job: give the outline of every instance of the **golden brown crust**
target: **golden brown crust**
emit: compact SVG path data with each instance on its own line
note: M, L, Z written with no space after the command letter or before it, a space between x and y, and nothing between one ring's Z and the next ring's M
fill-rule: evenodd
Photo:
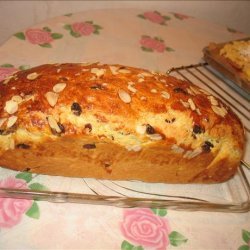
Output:
M179 80L172 77L135 68L118 65L102 65L98 63L92 64L49 64L16 73L8 79L0 83L0 165L13 169L22 170L28 169L33 172L55 175L117 179L135 179L153 182L185 183L190 182L218 182L227 180L235 173L243 153L244 139L242 124L233 112L220 101L211 95L188 82Z
M241 66L235 62L226 57L223 53L221 53L223 48L227 45L233 44L234 41L230 42L217 44L215 43L210 43L208 47L204 48L204 58L206 62L207 62L213 67L227 77L232 80L238 85L249 93L250 93L250 86L249 75L245 74L247 73L242 70L242 64ZM241 40L243 41L248 41L249 43L249 38L245 39Z

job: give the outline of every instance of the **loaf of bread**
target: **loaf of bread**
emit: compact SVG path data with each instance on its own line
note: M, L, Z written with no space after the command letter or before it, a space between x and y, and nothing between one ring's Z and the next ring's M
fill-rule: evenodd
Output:
M232 177L235 173L242 157L244 145L244 132L242 124L235 114L224 104L209 93L186 81L179 80L170 76L137 68L118 65L109 65L97 63L73 64L68 63L42 65L31 69L15 73L0 83L0 166L14 170L51 175L121 180L139 180L147 182L182 183L213 183L225 181Z

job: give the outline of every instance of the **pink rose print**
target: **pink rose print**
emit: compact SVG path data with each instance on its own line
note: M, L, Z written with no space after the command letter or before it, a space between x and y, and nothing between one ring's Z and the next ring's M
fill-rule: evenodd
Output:
M40 44L51 43L53 40L51 36L50 32L45 31L40 29L28 29L27 31L26 29L25 35L28 41L33 44Z
M0 81L4 80L5 78L11 75L15 72L19 70L13 67L1 67L0 65Z
M169 224L167 219L161 217L154 214L151 209L144 208L142 209L139 208L135 209L128 209L124 211L123 221L121 224L121 232L129 241L139 245L145 247L156 249L165 249L169 244L169 240L168 236L170 232Z
M92 34L98 34L100 33L100 29L102 29L102 27L96 24L95 25L93 21L88 21L84 22L77 22L72 24L68 24L64 25L64 28L69 31L72 36L76 38L83 36L88 36Z
M78 23L75 23L71 25L73 32L78 33L82 35L88 36L89 35L93 33L95 29L94 28L92 24L88 23L82 23L76 22Z
M0 227L9 228L14 226L20 222L23 214L30 208L32 204L31 200L20 199L4 198L0 198ZM0 182L0 187L3 188L16 188L14 189L22 188L27 189L27 184L24 180L20 179L17 179L13 177L10 177L6 179L1 181Z
M156 23L160 24L164 22L164 19L159 13L155 12L145 12L144 15L145 18L155 23Z
M30 29L28 29L24 32L19 32L13 35L16 37L21 40L26 40L32 44L41 46L42 47L50 48L52 47L51 43L55 40L57 39L61 39L63 36L62 34L58 33L52 33L51 29L48 27L43 27L42 29L38 28Z
M163 53L165 51L175 51L171 48L166 46L164 42L165 41L160 38L156 37L153 38L149 36L142 36L139 42L141 46L142 50L149 52L151 52L155 51L161 53Z
M154 23L160 24L162 25L166 25L166 21L169 21L171 18L168 16L163 16L160 12L156 11L149 11L142 14L140 14L137 16L143 19L146 19Z

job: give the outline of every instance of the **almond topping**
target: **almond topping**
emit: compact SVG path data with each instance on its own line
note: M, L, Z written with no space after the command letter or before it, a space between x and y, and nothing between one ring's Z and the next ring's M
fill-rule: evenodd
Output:
M28 74L27 77L28 80L34 80L40 75L35 72L32 73Z
M56 73L57 72L58 73L60 73L61 69L62 68L57 69Z
M19 104L23 101L22 97L18 95L16 95L12 97L11 100L18 103Z
M61 133L61 131L60 127L59 127L57 122L53 116L48 116L48 120L49 126L50 126L53 131L54 129L57 133Z
M143 78L139 78L138 80L139 84L140 82L144 82L144 79Z
M216 100L214 96L208 96L209 102L210 100L211 105L218 106L219 104L217 100Z
M110 70L113 75L114 75L118 74L117 69L118 71L118 67L114 66L110 66Z
M8 118L0 118L0 127L4 124L7 119Z
M15 76L11 75L6 78L5 79L3 82L4 86L5 85Z
M146 128L146 125L137 125L136 128L136 132L140 134L145 134L147 126Z
M146 76L147 77L148 76L149 77L153 75L147 72L143 72L139 75L141 75L145 77Z
M134 145L132 146L126 146L126 149L129 151L133 151L137 152L141 150L141 146L139 145Z
M182 100L180 100L180 101L185 108L189 108L190 106L190 104L189 103Z
M164 79L160 79L161 82L166 83L166 80Z
M151 93L157 93L157 90L155 89L151 89Z
M188 102L190 105L191 110L193 110L193 112L196 108L196 107L192 99L191 100L189 97Z
M218 115L222 116L220 117L225 117L226 113L227 115L227 111L224 107L212 106L211 106L213 111Z
M126 69L121 69L120 68L119 73L123 73L126 74L131 73L131 71Z
M142 96L141 95L140 100L145 101L148 99L144 96Z
M152 140L162 140L162 136L159 134L149 134L148 137Z
M127 85L135 85L135 83L131 81L127 83L129 84Z
M164 91L163 90L161 96L166 99L169 99L170 98L170 94L168 92Z
M98 78L99 77L103 75L104 75L104 74L106 70L105 69L93 68L91 69L91 73L95 74Z
M13 126L16 122L17 120L17 116L13 116L9 117L9 118L7 122L7 128L9 128Z
M194 150L190 150L186 151L184 155L183 154L183 158L191 159L197 156L201 153L202 153L202 148L197 148Z
M130 85L128 85L128 88L131 92L136 93L137 91L135 88Z
M123 90L122 89L118 91L118 94L121 100L125 103L130 103L131 102L131 98L129 94Z
M182 154L184 151L184 149L175 144L171 147L171 150L175 152L175 153Z
M12 100L10 100L6 102L4 109L8 114L14 114L18 109L18 103Z
M51 92L47 92L45 95L45 96L47 100L50 105L50 106L54 107L56 105L59 95L57 93Z
M66 86L66 83L56 83L58 84L54 85L53 90L54 92L58 93L62 91L63 91Z

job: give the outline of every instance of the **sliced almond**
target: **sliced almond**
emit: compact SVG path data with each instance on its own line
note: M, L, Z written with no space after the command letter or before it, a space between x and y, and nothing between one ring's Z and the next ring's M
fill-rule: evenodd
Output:
M15 114L13 113L17 112L18 108L18 103L12 100L10 100L6 102L5 105L4 110L9 114Z
M127 83L129 84L127 85L135 85L135 83L131 81Z
M6 77L4 81L3 82L4 86L5 85L13 78L15 77L13 75L9 75L11 76Z
M137 125L136 128L136 132L140 134L145 134L147 126L146 128L146 125Z
M13 101L18 103L19 104L23 101L22 97L18 95L14 95L11 99Z
M59 95L57 93L51 92L47 92L45 95L45 96L47 100L50 105L50 106L54 107L56 104L58 100Z
M117 69L118 71L118 67L114 66L110 66L110 70L113 75L114 75L118 74Z
M50 126L53 131L54 129L57 133L61 133L61 131L60 127L59 127L57 122L54 117L50 115L49 117L48 115L48 120L49 126Z
M151 89L150 92L152 93L156 93L159 92L155 89Z
M7 119L8 118L0 118L0 127L4 124Z
M186 151L184 155L183 154L183 158L191 159L197 156L202 153L202 148L197 148L194 150L190 150Z
M34 72L29 74L28 74L26 78L29 80L34 80L40 75L38 73Z
M29 101L30 100L34 101L35 100L35 96L32 94L30 95L25 95L23 98L24 101Z
M121 89L121 90L118 91L118 94L121 100L125 103L130 103L131 102L131 98L129 94L125 91Z
M58 83L54 85L53 90L54 92L58 93L62 91L63 91L66 86L66 83Z
M57 69L56 73L57 72L58 73L60 73L61 69L62 68Z
M143 78L139 78L138 81L140 83L145 81Z
M166 83L166 80L164 79L160 79L161 82Z
M175 153L182 154L184 151L184 149L175 144L171 147L171 150Z
M130 146L131 145L127 146L126 145L126 149L129 151L133 151L137 152L141 150L141 146L140 145L136 145Z
M143 72L139 74L142 75L144 77L148 77L152 76L152 74L147 72Z
M218 106L219 104L217 100L216 100L214 96L208 96L209 102L210 100L211 105Z
M190 104L189 103L182 100L180 100L180 101L185 108L189 108L190 106Z
M148 137L152 140L162 140L163 139L161 135L159 134L149 134Z
M13 116L9 117L9 118L7 122L7 128L9 128L13 126L16 122L17 120L17 116Z
M215 113L220 116L223 117L225 117L226 113L227 115L227 110L223 107L215 106L211 106L211 107L214 112Z
M198 108L196 108L196 111L198 115L201 115L200 109Z
M93 68L91 69L91 73L95 74L98 78L99 77L105 74L106 70L105 69Z
M148 99L144 96L142 96L141 95L140 100L145 101Z
M126 74L131 73L131 71L126 69L121 69L117 71L120 73Z
M168 92L164 91L160 92L162 93L161 96L166 99L169 99L170 98L170 94Z
M193 112L196 108L195 104L191 98L189 98L188 101L189 104L192 111L193 109Z
M131 92L136 93L137 91L135 88L130 85L128 85L128 88Z

